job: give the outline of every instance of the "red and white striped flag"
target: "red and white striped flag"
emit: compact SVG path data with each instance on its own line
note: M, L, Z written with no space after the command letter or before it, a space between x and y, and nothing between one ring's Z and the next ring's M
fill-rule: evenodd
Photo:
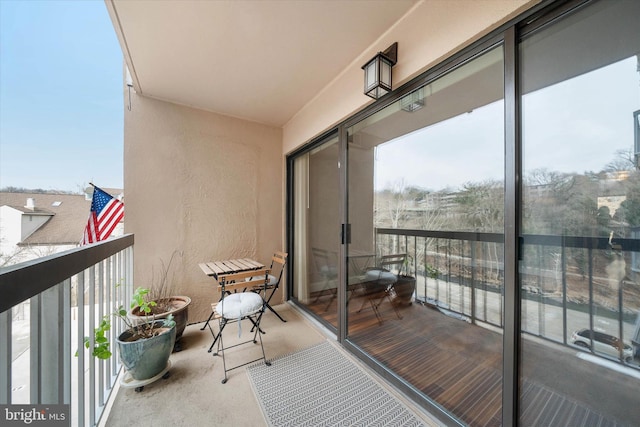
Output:
M124 216L124 203L95 186L94 187L91 208L89 218L84 232L84 236L80 243L81 246L107 239Z

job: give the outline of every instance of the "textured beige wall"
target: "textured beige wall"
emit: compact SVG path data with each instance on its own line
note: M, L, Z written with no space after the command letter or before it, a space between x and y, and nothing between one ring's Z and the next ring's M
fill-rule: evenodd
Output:
M348 68L283 127L283 152L288 153L351 115L373 101L363 94L363 73L361 66L378 52L384 50L394 42L398 42L398 61L393 70L393 84L396 88L482 37L509 20L540 2L540 0L424 0L418 4L394 26L390 29L365 52L353 61Z
M125 170L126 208L125 231L135 233L135 286L150 286L162 261L167 262L174 251L179 251L172 269L177 279L176 292L190 296L194 301L190 309L190 323L204 320L210 312L210 302L218 298L213 291L213 280L205 277L197 265L201 261L242 257L251 257L267 262L275 248L284 248L284 154L288 153L362 108L372 101L362 94L362 63L397 40L399 44L398 63L394 68L394 88L399 86L533 5L540 0L423 0L359 57L281 129L274 128L138 96L132 93L131 110L125 109Z
M124 231L135 234L135 286L149 286L158 280L161 263L168 263L174 251L178 251L171 268L176 280L174 293L191 296L193 302L189 309L189 323L205 320L211 311L210 303L217 300L213 280L204 275L198 266L199 262L225 259L249 257L267 263L274 250L284 248L283 236L284 206L284 165L282 155L282 135L279 129L139 96L132 94L131 110L125 109L124 181L126 214Z

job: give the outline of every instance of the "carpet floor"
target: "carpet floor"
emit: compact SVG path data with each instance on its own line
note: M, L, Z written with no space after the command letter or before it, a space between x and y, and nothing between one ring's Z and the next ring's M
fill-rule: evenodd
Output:
M425 426L424 422L412 413L410 409L362 370L330 342L326 341L311 347L271 360L271 366L260 363L247 367L247 372L253 389L265 415L268 424L273 427L294 426Z

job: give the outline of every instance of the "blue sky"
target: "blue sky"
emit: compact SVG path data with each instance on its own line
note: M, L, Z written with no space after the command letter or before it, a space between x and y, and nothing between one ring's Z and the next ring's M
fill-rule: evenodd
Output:
M619 150L634 150L634 130L633 113L640 109L640 78L637 56L632 56L611 64L525 95L523 102L523 165L525 176L536 170L545 169L562 174L578 174L603 171L610 162L617 159ZM416 186L435 191L445 189L458 190L466 183L479 183L489 180L504 181L504 151L503 102L496 102L477 109L470 114L465 113L388 142L378 148L376 155L376 189L392 188L403 182L407 186ZM453 169L450 165L460 165Z
M77 191L91 182L101 187L123 188L123 63L122 54L104 2L100 0L86 0L64 1L53 0L35 1L0 0L0 188L9 186L35 189Z

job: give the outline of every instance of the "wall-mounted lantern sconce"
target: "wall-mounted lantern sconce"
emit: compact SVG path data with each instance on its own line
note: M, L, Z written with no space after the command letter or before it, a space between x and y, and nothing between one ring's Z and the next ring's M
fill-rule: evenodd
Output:
M424 107L425 103L424 88L422 87L408 94L401 98L400 103L401 109L408 112L413 112L418 110Z
M392 90L392 67L397 63L397 53L398 43L395 42L383 52L379 52L361 68L365 71L364 84L364 94L373 98L377 99L381 97Z

